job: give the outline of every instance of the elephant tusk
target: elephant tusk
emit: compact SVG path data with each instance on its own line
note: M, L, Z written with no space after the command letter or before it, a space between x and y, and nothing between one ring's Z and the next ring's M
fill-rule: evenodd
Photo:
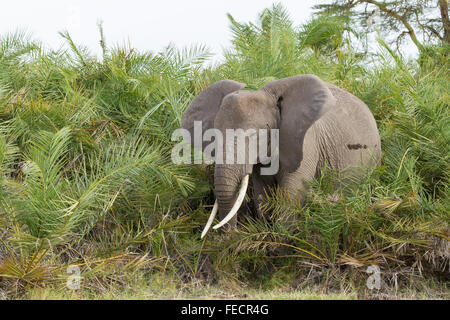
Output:
M204 237L210 228L218 210L218 203L217 198L215 202L209 218L202 232L201 237L202 238Z
M248 185L249 179L249 175L246 175L243 179L242 184L237 198L232 208L225 218L219 223L213 227L213 229L217 229L223 226L224 225L236 215L244 199Z

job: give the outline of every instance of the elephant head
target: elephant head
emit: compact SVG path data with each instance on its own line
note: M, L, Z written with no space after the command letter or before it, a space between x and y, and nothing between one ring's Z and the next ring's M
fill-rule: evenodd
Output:
M300 75L269 82L262 89L254 91L244 90L245 84L229 80L219 81L209 86L195 98L186 112L182 120L182 127L193 133L194 121L202 121L203 130L214 128L219 130L225 135L225 129L279 129L279 152L278 157L281 170L293 171L298 168L302 159L302 147L305 134L308 129L318 119L335 104L335 99L325 83L315 75ZM216 196L216 201L207 224L203 232L202 237L207 233L217 211L222 221L213 228L220 227L228 223L235 224L235 216L244 198L250 174L253 169L253 165L249 163L239 164L216 164L214 172L214 185ZM238 186L242 182L241 188Z

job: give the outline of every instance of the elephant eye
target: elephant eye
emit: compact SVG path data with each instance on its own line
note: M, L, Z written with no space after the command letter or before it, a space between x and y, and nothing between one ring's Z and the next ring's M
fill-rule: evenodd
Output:
M280 110L281 108L281 103L283 100L283 98L284 97L280 96L277 101L277 106Z

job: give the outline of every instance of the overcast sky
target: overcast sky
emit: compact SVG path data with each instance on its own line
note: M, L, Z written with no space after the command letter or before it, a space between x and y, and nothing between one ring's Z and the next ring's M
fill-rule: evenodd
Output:
M19 29L28 31L37 39L54 48L58 48L63 43L57 31L68 30L75 42L87 45L94 54L100 52L97 22L102 19L106 39L109 46L115 44L122 44L129 41L133 47L143 50L159 51L170 43L174 43L178 47L188 46L194 44L203 44L207 46L216 54L220 54L223 48L229 45L231 36L229 29L229 23L225 13L229 13L238 21L255 21L259 12L277 2L281 2L288 10L295 25L299 25L309 19L312 12L311 6L319 2L318 0L284 0L280 1L268 0L162 0L158 1L118 0L70 0L66 1L58 0L18 0L2 2L0 14L0 35Z

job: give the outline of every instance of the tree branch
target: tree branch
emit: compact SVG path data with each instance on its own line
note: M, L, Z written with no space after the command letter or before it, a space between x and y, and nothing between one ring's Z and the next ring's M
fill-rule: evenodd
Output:
M379 1L369 0L358 0L357 3L368 3L377 6L378 8L389 16L397 20L403 24L403 26L409 31L407 31L410 37L414 44L418 47L419 51L422 51L424 48L420 41L419 41L413 28L409 23L405 17L400 15L396 12L388 8L386 4L378 2ZM445 2L447 0L442 0Z
M416 22L422 29L425 34L425 29L426 29L436 36L439 39L443 41L444 39L436 29L435 29L431 26L426 24L422 24L418 15L416 11L415 14L416 18Z
M438 3L440 8L441 16L444 32L444 40L448 43L450 43L450 27L449 14L448 9L449 11L448 4L448 0L438 0Z

